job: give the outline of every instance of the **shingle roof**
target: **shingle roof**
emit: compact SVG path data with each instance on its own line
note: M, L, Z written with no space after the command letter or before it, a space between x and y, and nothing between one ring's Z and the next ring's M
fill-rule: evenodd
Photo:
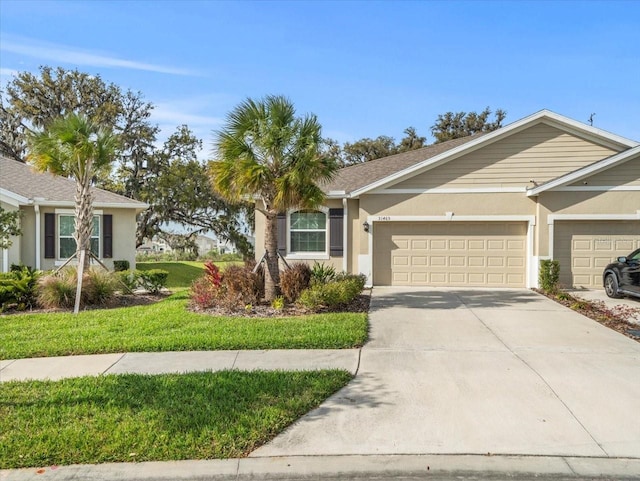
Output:
M427 146L420 149L393 155L340 169L332 181L323 186L323 190L327 193L331 191L342 191L349 193L359 189L407 168L478 138L485 133L479 133L473 135Z
M67 178L46 173L35 172L31 166L0 155L0 188L28 199L38 198L40 202L68 204L74 202L75 188L75 181ZM98 188L93 188L94 206L107 205L116 205L120 204L124 207L144 209L147 204Z

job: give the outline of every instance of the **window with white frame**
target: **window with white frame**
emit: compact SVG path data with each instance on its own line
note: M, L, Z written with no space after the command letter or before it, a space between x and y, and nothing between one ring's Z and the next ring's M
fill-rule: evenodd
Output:
M312 210L303 210L292 212L289 219L290 245L290 252L294 254L297 253L326 253L327 237L327 215L323 212Z
M76 242L73 236L75 229L75 219L74 215L59 214L58 219L58 246L59 259L67 259L72 256L76 251ZM92 235L90 240L91 250L94 255L99 257L100 251L100 216L96 215L93 218L93 224Z

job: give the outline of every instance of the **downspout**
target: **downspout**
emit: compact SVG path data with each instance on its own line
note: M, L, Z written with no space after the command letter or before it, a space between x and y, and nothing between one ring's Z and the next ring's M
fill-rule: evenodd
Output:
M5 273L9 272L9 249L7 248L3 248L2 251L3 263L2 268L2 272Z
M34 204L35 216L35 236L36 240L35 245L35 268L40 271L41 267L41 223L40 208L39 204Z
M345 196L342 200L343 206L343 271L347 273L348 263L348 241L347 243L348 237L348 204L347 199Z

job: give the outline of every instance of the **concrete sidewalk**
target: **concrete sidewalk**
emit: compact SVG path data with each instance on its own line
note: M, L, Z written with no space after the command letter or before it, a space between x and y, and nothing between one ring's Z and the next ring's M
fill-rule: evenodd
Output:
M297 370L344 369L355 375L358 369L360 349L345 349L341 350L269 350L201 351L105 354L10 360L0 360L0 383L16 380L56 380L73 377L131 373L142 374L180 373L200 371L216 371L232 369L241 370Z
M34 480L81 481L206 481L285 480L289 481L316 480L342 480L397 479L404 481L422 480L439 481L483 480L487 481L520 480L609 480L626 481L637 480L640 472L640 459L562 457L451 455L361 455L357 456L323 456L251 458L220 460L127 463L109 463L98 465L80 465L0 471L0 478L4 481L29 481Z

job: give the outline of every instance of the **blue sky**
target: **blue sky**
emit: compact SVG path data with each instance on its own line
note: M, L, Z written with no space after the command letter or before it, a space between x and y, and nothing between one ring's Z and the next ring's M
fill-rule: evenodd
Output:
M544 108L584 122L594 113L594 126L640 141L640 1L613 2L520 2L396 2L326 2L110 1L1 0L0 5L0 81L6 82L15 71L36 71L39 65L61 66L101 75L103 79L142 93L157 106L153 120L161 126L165 136L185 122L205 141L206 152L211 148L212 131L220 127L227 112L245 98L281 93L293 99L299 113L314 112L323 126L324 135L343 142L386 134L400 139L405 128L412 125L431 140L429 128L439 114L448 111L478 111L488 106L507 110L507 124Z

